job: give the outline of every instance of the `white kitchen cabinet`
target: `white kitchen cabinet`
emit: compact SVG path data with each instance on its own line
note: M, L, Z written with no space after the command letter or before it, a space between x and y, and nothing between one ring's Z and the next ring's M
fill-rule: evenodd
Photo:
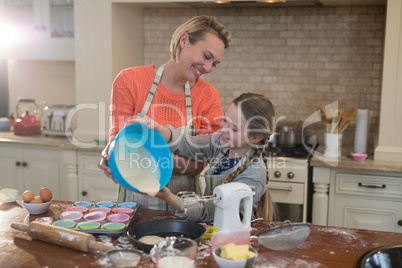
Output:
M78 154L79 172L78 170L79 189L79 193L78 197L80 200L97 201L117 201L117 197L118 185L113 182L110 178L106 177L101 169L99 169L98 164L101 158L101 152L79 152Z
M328 225L332 226L354 228L383 231L398 232L402 232L402 175L392 174L394 175L370 173L369 174L343 170L335 170L331 175L329 198L329 204Z
M37 196L42 187L48 188L52 191L54 199L60 199L60 183L61 171L63 170L61 152L56 149L43 149L43 147L15 144L9 145L1 144L0 151L0 166L1 170L0 175L0 188L13 188L18 189L20 195L26 190L32 190Z
M14 44L10 44L2 50L1 58L10 59L39 60L74 60L74 0L0 0L0 24L5 25L12 26L17 36Z

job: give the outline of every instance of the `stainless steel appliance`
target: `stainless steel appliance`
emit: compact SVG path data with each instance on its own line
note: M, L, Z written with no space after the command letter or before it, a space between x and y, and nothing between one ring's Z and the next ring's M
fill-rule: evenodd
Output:
M268 150L270 156L268 165L269 173L269 181L268 185L273 200L278 206L278 214L275 220L289 220L293 222L302 222L311 221L311 205L312 187L311 171L309 167L309 162L312 154L305 148L303 144L299 144L291 148L279 146L274 148L270 147Z
M47 135L60 136L71 136L75 128L75 115L74 117L75 110L75 106L69 105L54 105L45 107L42 113L42 130L43 134Z

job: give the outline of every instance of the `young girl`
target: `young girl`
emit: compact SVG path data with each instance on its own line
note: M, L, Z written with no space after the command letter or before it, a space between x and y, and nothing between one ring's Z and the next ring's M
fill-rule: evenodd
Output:
M272 103L261 94L246 93L241 95L230 104L223 117L220 124L221 130L212 134L193 136L186 135L180 128L175 129L170 126L165 127L151 120L139 119L132 119L127 123L138 123L145 124L159 132L169 144L173 153L188 158L194 158L202 154L211 167L205 174L216 175L224 174L227 176L224 183L241 182L249 185L255 193L253 200L253 207L257 217L261 217L267 220L272 220L274 207L267 187L268 179L268 155L265 149L268 145L268 141L274 130L274 109ZM213 202L201 203L187 207L184 211L180 206L180 200L176 195L172 194L168 188L164 187L156 196L162 199L179 211L178 215L192 221L212 221L214 216L214 207Z

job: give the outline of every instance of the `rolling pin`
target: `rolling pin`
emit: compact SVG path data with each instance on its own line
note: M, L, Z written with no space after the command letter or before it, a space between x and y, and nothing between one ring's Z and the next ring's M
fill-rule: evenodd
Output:
M105 244L101 242L97 242L94 236L90 234L68 229L39 222L33 221L29 225L25 224L13 223L12 222L11 227L17 230L27 232L30 237L43 241L81 251L85 252L89 252L93 250L97 250L105 252L116 249L114 247Z

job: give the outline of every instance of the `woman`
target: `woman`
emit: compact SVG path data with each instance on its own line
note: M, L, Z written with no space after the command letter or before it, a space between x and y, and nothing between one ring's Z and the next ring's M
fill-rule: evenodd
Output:
M132 118L150 118L162 125L170 125L175 128L186 126L186 131L192 135L210 133L219 129L219 119L222 114L219 94L213 86L200 78L201 75L211 73L220 62L225 50L230 44L230 36L226 29L212 16L197 16L179 26L173 34L170 47L170 58L168 62L156 69L154 65L142 66L123 70L116 78L113 84L111 100L111 119L112 127L109 132L109 142L115 137L126 121ZM167 186L175 193L182 190L194 191L195 187L194 175L198 174L203 167L193 160L188 160L174 155L174 175ZM128 192L120 187L118 201L135 201L145 207L163 210L167 208L167 204L159 199ZM104 171L105 175L113 179L110 168L106 165L110 158L107 153L109 148L109 143L102 152L102 158L99 166Z

